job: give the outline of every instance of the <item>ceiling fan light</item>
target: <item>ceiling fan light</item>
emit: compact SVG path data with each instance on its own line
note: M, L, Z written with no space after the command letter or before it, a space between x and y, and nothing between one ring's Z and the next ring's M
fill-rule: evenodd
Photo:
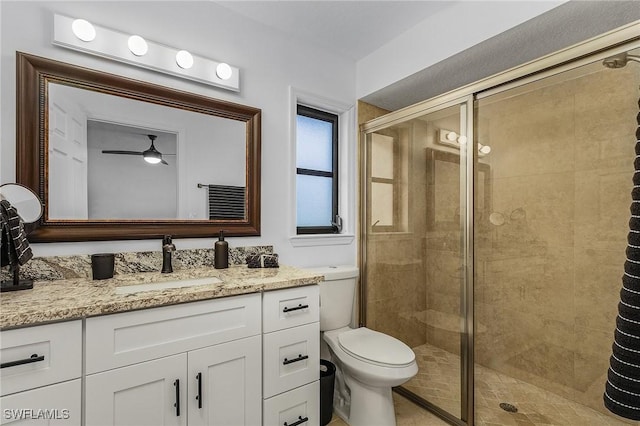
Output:
M161 162L162 160L162 155L158 152L154 150L148 150L143 153L143 157L146 162L152 164L157 164Z

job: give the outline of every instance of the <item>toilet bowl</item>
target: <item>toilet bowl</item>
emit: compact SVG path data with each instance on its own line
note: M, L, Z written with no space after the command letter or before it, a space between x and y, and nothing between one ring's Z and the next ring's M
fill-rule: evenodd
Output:
M323 341L327 345L331 358L337 369L334 396L334 410L351 426L396 426L392 395L392 387L401 385L414 376L418 371L414 352L401 341L385 334L364 327L358 328L349 327L351 319L358 270L354 267L344 266L313 269L324 275L325 279L320 285L320 326Z

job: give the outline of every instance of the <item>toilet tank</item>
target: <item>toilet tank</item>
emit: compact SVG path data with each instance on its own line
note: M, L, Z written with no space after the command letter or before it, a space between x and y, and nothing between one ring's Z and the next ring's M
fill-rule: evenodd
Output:
M331 266L315 268L311 268L311 271L324 275L325 280L320 283L320 331L332 330L348 326L351 324L357 278L359 274L358 267L347 265L342 266Z

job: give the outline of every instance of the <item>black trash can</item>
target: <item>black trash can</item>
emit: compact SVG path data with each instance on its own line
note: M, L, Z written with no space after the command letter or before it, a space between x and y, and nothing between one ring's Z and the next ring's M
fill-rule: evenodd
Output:
M328 360L320 359L320 425L323 426L327 425L332 419L334 386L336 366Z

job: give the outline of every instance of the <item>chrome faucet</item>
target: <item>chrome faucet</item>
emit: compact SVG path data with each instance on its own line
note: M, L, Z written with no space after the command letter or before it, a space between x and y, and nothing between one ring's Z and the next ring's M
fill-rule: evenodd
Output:
M164 235L162 242L163 264L162 268L161 273L173 273L172 264L172 252L176 250L175 246L172 242L172 237L169 235Z

